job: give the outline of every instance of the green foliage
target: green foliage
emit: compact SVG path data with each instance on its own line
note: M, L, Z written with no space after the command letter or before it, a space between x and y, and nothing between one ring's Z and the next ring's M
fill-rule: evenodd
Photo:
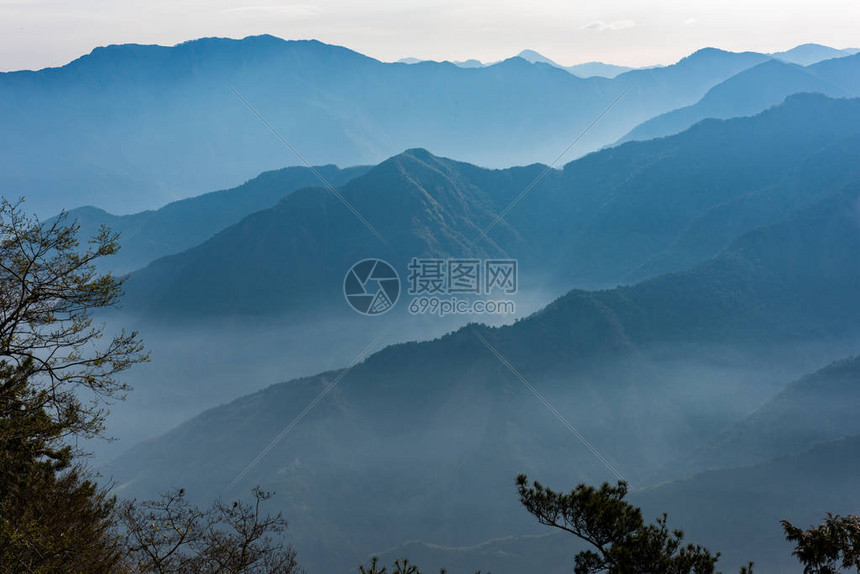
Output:
M542 524L554 527L579 537L594 548L576 554L574 570L576 574L591 574L605 572L612 574L623 574L643 572L657 572L675 574L713 574L719 557L700 545L682 545L683 533L679 530L669 531L667 518L665 514L653 524L645 524L640 510L623 500L629 488L622 480L614 487L605 482L599 489L583 484L566 494L553 491L536 482L529 486L526 475L521 475L516 479L521 503Z
M104 333L92 323L91 311L113 305L121 294L121 280L95 272L95 261L118 250L115 236L104 228L85 251L80 250L75 225L66 225L63 215L48 225L25 215L19 206L4 199L0 201L0 572L114 572L122 561L122 552L112 531L114 500L90 479L85 469L73 462L74 452L65 439L71 436L97 436L103 430L105 400L121 396L125 388L115 375L146 358L136 334L119 333L105 345L98 345ZM86 390L92 399L84 401Z
M25 408L44 411L62 427L63 433L92 437L102 432L105 400L122 396L127 387L115 378L119 373L148 358L136 333L120 332L102 346L103 330L92 322L93 311L115 305L122 293L122 280L111 275L97 273L95 261L119 250L117 237L105 227L89 241L89 247L81 251L77 236L78 228L62 214L47 224L22 212L21 204L2 199L0 203L0 364L26 369L26 376L17 378L18 384L33 389ZM82 390L90 391L91 401L85 402L82 398Z
M788 520L783 520L782 524L787 540L795 544L794 554L804 566L804 574L834 574L843 569L854 569L860 573L860 516L841 516L828 513L827 518L822 523L803 530L793 525Z
M23 214L18 204L0 202L0 572L84 572L96 574L127 571L180 574L213 572L291 574L300 572L293 550L281 540L286 524L281 515L262 515L261 504L271 495L255 489L255 505L236 500L230 507L218 501L206 511L189 504L180 490L157 501L117 506L114 497L91 481L82 467L73 463L75 453L66 440L70 436L94 437L102 433L107 400L121 397L126 388L115 376L147 357L136 333L115 335L105 346L98 345L104 333L93 324L91 312L115 304L121 294L122 280L97 272L96 261L118 250L117 237L104 227L85 250L79 249L76 224L67 225L65 214L46 224ZM118 536L117 519L126 530ZM90 391L91 401L82 400L85 391Z
M28 475L18 475L14 484L4 484L0 506L0 572L85 572L94 574L115 572L122 563L122 551L113 533L112 512L115 504L107 492L86 478L86 472L76 465L56 474L43 468L31 470Z
M35 391L26 385L33 364L26 360L18 369L5 364L0 367L0 572L112 572L121 560L121 553L112 531L112 515L114 501L106 491L87 479L87 472L81 467L73 464L71 448L60 443L65 427L42 410L32 408L32 403L45 401L44 391Z

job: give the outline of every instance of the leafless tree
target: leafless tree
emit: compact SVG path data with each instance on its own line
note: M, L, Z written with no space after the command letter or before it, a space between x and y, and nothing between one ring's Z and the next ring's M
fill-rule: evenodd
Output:
M255 488L252 492L254 501L249 503L238 500L228 504L217 500L209 509L201 509L189 502L183 489L167 492L159 500L144 502L129 501L120 506L119 517L125 531L128 558L133 572L164 574L297 574L303 572L296 561L296 552L283 540L286 522L281 515L262 514L262 504L272 495Z

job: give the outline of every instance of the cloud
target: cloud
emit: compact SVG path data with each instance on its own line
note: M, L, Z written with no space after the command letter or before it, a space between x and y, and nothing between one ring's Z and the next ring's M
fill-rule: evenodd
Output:
M237 7L225 9L220 11L221 14L268 14L280 16L305 17L318 15L322 10L314 6L303 4L296 4L292 5L269 5L247 6Z
M691 25L697 23L698 20L695 18L689 18L683 21L684 26L685 25Z
M590 22L582 26L581 29L601 32L609 30L613 31L626 29L634 27L637 24L632 20L620 20L609 22L599 20Z

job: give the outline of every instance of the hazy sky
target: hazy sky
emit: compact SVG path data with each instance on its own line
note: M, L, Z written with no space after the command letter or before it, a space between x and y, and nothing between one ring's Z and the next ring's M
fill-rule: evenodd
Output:
M627 65L665 64L673 62L700 47L713 46L731 50L780 51L808 41L839 47L860 47L860 0L656 0L651 2L626 0L432 0L417 2L386 0L300 0L296 2L220 0L0 0L0 70L29 69L64 64L100 45L125 42L172 44L203 36L239 37L267 33L288 39L315 38L325 42L340 44L385 61L408 56L438 60L476 58L489 62L514 55L524 48L534 49L564 65L596 60Z

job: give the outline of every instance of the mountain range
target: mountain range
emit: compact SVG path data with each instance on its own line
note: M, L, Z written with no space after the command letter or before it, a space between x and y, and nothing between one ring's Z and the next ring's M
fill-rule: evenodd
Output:
M825 61L804 67L775 59L764 62L740 73L713 88L697 103L662 114L645 122L623 137L620 141L647 140L680 132L707 118L728 118L753 115L781 102L789 95L804 92L814 92L836 97L857 97L860 93L860 54Z
M821 61L853 55L860 52L860 49L855 48L837 49L827 46L811 43L807 43L783 52L772 53L772 57L788 62L806 66L817 63Z
M725 468L751 466L768 460L806 451L817 445L842 439L847 436L860 435L860 423L856 414L860 401L860 358L852 357L829 365L786 386L781 392L761 406L747 418L713 440L688 460L673 468L674 474L690 474L710 468Z
M313 175L296 169L266 174L244 186L118 220L140 223L124 231L130 255L150 254L212 232L215 223L236 220L258 197L278 204L247 216L196 246L160 259L131 274L121 310L104 317L110 324L142 330L155 359L127 377L135 389L126 402L114 406L113 435L125 440L91 446L102 455L119 452L123 445L161 433L204 410L278 381L348 365L367 344L368 328L387 328L386 343L433 339L476 319L498 325L527 315L572 288L608 288L694 267L719 253L740 236L757 227L769 225L860 180L859 102L802 94L756 117L707 122L671 138L606 149L553 171L537 165L495 171L435 156L424 150L410 150L369 169L324 172L329 179L350 179L338 189L387 239L387 247L348 210L330 189L310 187L288 193ZM408 265L412 257L482 257L486 255L519 259L519 292L506 298L516 305L515 313L503 315L409 314ZM367 257L381 257L398 269L403 290L402 299L389 314L369 319L353 312L343 296L343 278L350 266ZM472 245L486 227L543 172L545 176L479 241ZM121 252L109 266L129 265ZM89 228L116 220L92 218Z
M77 222L82 237L93 237L104 224L120 236L121 250L101 263L104 267L117 274L124 274L145 266L156 259L192 248L252 213L271 207L297 189L321 184L319 176L332 185L342 185L350 179L366 172L370 167L355 167L341 170L331 165L312 168L293 167L264 173L235 188L213 192L167 204L159 209L118 216L92 206L73 209L67 212L68 218Z
M630 67L603 63L604 62L589 62L568 66L563 66L544 56L533 50L524 50L516 56L533 63L543 63L566 70L572 74L581 78L596 77L615 78L616 76L634 69Z
M835 100L804 94L755 117L706 122L674 137L606 149L551 171L541 164L495 171L435 156L424 150L411 150L386 161L343 184L337 192L385 238L387 246L327 189L318 187L297 190L273 206L250 215L193 248L156 261L132 275L124 307L149 319L201 318L232 315L306 317L342 307L342 275L356 260L382 256L405 276L411 257L512 257L520 259L523 290L556 289L560 286L605 287L690 267L715 255L737 236L811 203L856 179L860 144L860 100ZM479 241L473 243L507 206L543 173L535 187Z
M627 66L621 66L599 62L590 62L568 66L561 65L533 50L527 49L520 52L516 57L523 59L531 63L540 63L563 69L580 78L598 77L613 78L622 73L635 69ZM499 62L485 63L475 59L469 59L464 61L455 61L451 63L464 68L479 68L489 66ZM399 59L397 63L416 64L429 61L411 57Z
M854 477L860 470L860 436L854 435L817 445L807 451L762 462L751 466L702 472L687 479L667 483L630 494L631 501L643 507L645 517L652 520L668 513L670 527L682 528L687 540L699 543L706 541L721 552L718 571L727 572L737 570L752 560L759 570L794 573L798 567L796 559L790 555L791 546L783 539L780 521L786 519L804 527L820 522L832 508L843 508L847 513L860 511L855 501ZM506 536L470 546L448 546L417 541L410 541L376 554L383 563L391 563L404 556L411 556L411 561L429 569L444 566L450 571L468 572L486 569L492 572L524 572L537 568L548 574L566 574L575 553L583 549L583 545L569 534L557 532ZM549 484L556 489L563 488L568 484Z
M860 49L852 48L838 49L818 44L806 43L786 51L771 53L770 56L781 61L807 66L826 60L848 56L858 53ZM575 75L584 78L597 76L611 78L636 68L596 62L589 62L567 66L561 65L534 50L527 49L520 52L517 56L533 63L543 63L566 70ZM492 64L484 63L475 59L452 62L462 67L483 67ZM428 61L416 58L401 58L398 62L412 64Z
M258 36L237 40L206 38L170 47L127 44L103 47L60 68L0 74L0 187L27 192L27 208L50 216L65 207L87 236L108 224L124 247L99 268L126 276L123 304L94 318L102 325L140 330L154 359L123 378L135 389L125 403L113 404L107 433L123 440L93 447L97 468L119 497L149 497L182 486L194 502L244 495L256 484L275 493L267 509L284 512L302 565L310 572L351 572L373 554L388 562L407 556L427 570L568 573L579 542L541 527L518 504L513 478L522 472L556 489L625 479L649 520L668 511L671 527L722 554L719 569L730 572L752 560L759 571L788 571L797 566L779 528L783 517L805 527L829 512L860 514L856 492L860 431L860 98L860 53L812 44L773 54L702 49L670 66L636 69L593 63L564 67L530 49L502 62L381 62L339 46ZM416 313L409 308L412 258L515 259L519 290L504 295L517 309L501 315ZM400 275L399 299L389 313L371 318L354 312L344 295L353 263L380 257Z
M521 380L528 380L615 469L641 489L645 475L720 435L721 430L755 411L755 405L777 393L779 377L808 372L811 366L836 359L860 338L860 308L856 294L860 284L860 187L836 193L771 225L748 232L715 258L691 270L664 275L632 286L594 292L572 291L535 314L506 327L470 326L434 341L389 346L345 373L339 385L236 485L241 489L258 483L278 492L276 505L291 517L292 533L308 564L325 571L348 571L372 548L385 549L410 538L440 545L470 545L505 536L540 533L517 506L511 480L521 471L550 483L609 480L617 478L533 396ZM118 481L122 495L150 495L173 484L208 497L225 488L290 420L342 371L334 371L273 386L209 411L127 452L104 471ZM696 541L724 549L733 540L730 534L707 531L697 522ZM760 556L774 553L772 535L760 532ZM694 507L689 499L686 514L669 507L682 525ZM643 491L642 500L667 500Z
M236 40L212 38L192 41L172 47L131 45L105 46L62 67L0 74L0 122L5 126L0 141L0 187L28 193L30 208L43 215L90 204L115 214L125 214L237 184L265 171L301 162L267 125L311 164L375 164L405 149L421 147L477 164L494 167L549 162L579 138L571 158L614 142L640 123L656 115L697 102L712 86L770 57L762 54L701 50L671 66L627 72L614 78L579 78L559 68L514 58L483 68L462 68L450 63L386 64L344 48L313 41L285 41L269 35ZM588 130L590 124L612 105L612 109Z

